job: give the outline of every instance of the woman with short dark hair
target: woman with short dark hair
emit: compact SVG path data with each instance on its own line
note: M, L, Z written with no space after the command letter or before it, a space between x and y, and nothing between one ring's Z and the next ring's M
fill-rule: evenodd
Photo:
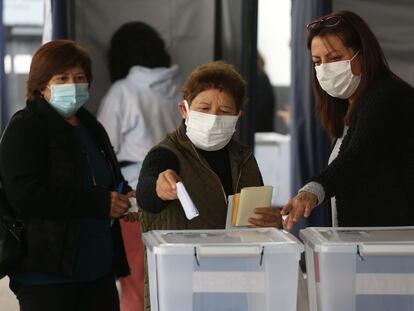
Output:
M381 48L375 36L363 19L353 12L345 11L338 11L322 17L308 25L308 47L311 52L314 66L313 75L313 86L316 99L316 108L323 127L329 136L336 140L327 168L305 185L282 211L289 216L285 223L289 229L303 216L308 217L313 208L327 198L331 198L332 212L332 225L337 226L393 226L412 225L414 217L414 191L414 128L411 123L414 112L414 89L394 74L389 68Z
M158 229L162 230L199 229L225 229L228 196L237 193L244 187L263 185L261 174L253 154L249 147L242 145L232 137L246 97L245 81L232 65L218 61L200 66L193 71L186 80L183 87L183 99L179 104L179 109L183 119L181 125L148 153L143 164L137 188L138 201L143 210L140 219L143 232ZM249 219L251 227L281 227L281 217L278 209L269 207L255 208L255 216ZM199 212L199 216L191 220L187 219L177 196L176 182L182 181ZM149 311L148 291L145 304Z
M91 114L81 106L89 99L89 88L92 81L91 60L87 51L74 41L66 40L57 40L46 43L37 50L32 59L27 86L27 106L12 117L3 135L0 146L0 172L6 197L17 216L24 224L24 242L26 246L26 253L17 268L9 273L11 290L16 294L21 310L37 311L76 310L119 310L119 301L115 283L115 275L122 276L129 274L118 218L125 217L132 221L137 220L137 214L126 214L130 206L129 199L135 192L127 192L129 188L121 173L106 132Z
M141 221L143 231L158 229L172 230L183 229L223 229L225 225L228 195L237 193L244 187L262 185L262 177L253 154L248 147L242 145L232 138L243 105L246 99L245 81L232 65L219 61L199 66L189 75L183 86L183 100L178 104L183 121L179 127L148 153L144 161L137 188L138 200L143 210ZM180 180L184 182L193 201L200 211L200 216L192 220L187 220L177 197L175 183ZM278 210L271 207L257 210L258 218L250 218L251 226L280 226L280 219Z

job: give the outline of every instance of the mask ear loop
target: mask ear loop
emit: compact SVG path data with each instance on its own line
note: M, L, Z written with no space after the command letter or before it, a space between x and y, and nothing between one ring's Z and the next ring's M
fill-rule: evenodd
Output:
M183 101L187 114L187 118L185 120L185 125L188 126L189 113L190 111L188 102L185 98Z
M359 54L359 49L350 60L351 63L355 57Z
M187 114L188 114L190 110L189 107L188 101L185 99L184 98L183 102L186 109Z
M45 86L47 87L45 88L49 89L50 92L52 92L52 90L49 84ZM44 95L44 93L40 92L41 97L45 99L46 99Z

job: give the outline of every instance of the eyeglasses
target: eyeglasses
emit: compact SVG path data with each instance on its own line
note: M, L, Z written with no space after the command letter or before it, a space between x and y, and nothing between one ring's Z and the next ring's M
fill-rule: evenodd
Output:
M341 17L343 16L335 15L335 16L331 16L324 18L319 19L308 24L307 27L308 30L320 28L325 28L323 27L329 28L334 27L338 25L345 20Z

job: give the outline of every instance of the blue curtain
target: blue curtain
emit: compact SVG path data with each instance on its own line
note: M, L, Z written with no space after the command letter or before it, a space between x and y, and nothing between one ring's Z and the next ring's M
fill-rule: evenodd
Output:
M292 196L313 176L319 172L326 166L330 141L323 132L315 114L314 105L314 100L311 83L311 75L312 69L310 53L307 49L306 44L307 33L306 25L313 20L329 12L330 8L330 2L322 0L292 0L292 78L291 93L292 115L291 140L291 150ZM297 234L300 229L309 226L322 226L327 225L326 209L321 206L313 211L311 217L298 223L292 233Z
M70 8L69 4L73 1L52 0L52 40L61 39L67 39L71 38L70 33L69 25L70 15Z
M3 21L3 0L0 0L0 89L1 111L1 132L2 132L8 121L9 114L8 111L7 90L6 77L5 73L4 66L5 46L6 40Z
M254 118L255 110L257 99L257 31L258 9L258 0L242 0L241 33L241 72L247 83L247 88L248 104L246 107L246 114L241 118L239 127L240 133L239 140L254 150L254 127L255 129Z

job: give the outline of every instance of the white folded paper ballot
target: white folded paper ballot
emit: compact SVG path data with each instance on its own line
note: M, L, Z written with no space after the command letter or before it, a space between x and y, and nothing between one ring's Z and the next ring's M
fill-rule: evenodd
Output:
M198 216L199 216L199 212L194 204L185 188L184 184L181 182L177 182L176 186L177 188L177 195L180 202L183 207L186 217L190 220Z
M138 213L139 211L139 210L136 199L135 197L130 197L129 200L130 204L130 208L123 214L126 215L129 213Z

